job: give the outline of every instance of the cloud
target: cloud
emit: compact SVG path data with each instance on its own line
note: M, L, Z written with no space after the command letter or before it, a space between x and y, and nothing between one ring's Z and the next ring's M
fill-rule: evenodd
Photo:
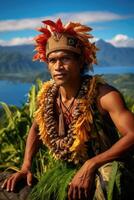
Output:
M20 45L29 44L33 44L34 43L33 38L34 37L26 37L28 38L24 37L16 37L18 38L14 38L10 40L0 40L0 45L3 46L11 46Z
M116 35L110 40L107 41L109 42L115 46L118 47L134 47L134 38L131 38L126 35L122 34L118 34Z
M0 32L9 31L25 30L34 29L40 25L41 25L40 23L42 19L38 18L39 19L34 18L36 19L28 19L12 20L1 20L0 23Z
M1 20L0 23L0 32L9 31L23 30L34 29L37 27L41 26L41 21L46 19L50 19L54 20L60 17L61 17L64 22L73 21L78 21L82 23L88 24L89 23L102 22L106 21L119 20L134 17L134 16L130 16L120 15L115 13L109 12L91 11L93 12L85 12L67 13L58 13L52 16L49 16L37 18L33 18L16 20Z
M65 22L72 21L79 21L79 22L87 24L88 23L102 22L107 21L117 20L126 18L126 16L115 14L117 13L108 12L104 12L96 11L98 12L92 11L93 12L88 12L72 13L61 13L56 16L62 16L62 18Z

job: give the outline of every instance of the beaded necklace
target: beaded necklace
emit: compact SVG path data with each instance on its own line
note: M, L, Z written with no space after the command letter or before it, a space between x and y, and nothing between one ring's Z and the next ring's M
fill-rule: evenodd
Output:
M92 116L91 109L91 105L93 102L96 95L96 87L98 82L100 82L100 78L96 76L90 78L86 76L83 80L80 90L76 99L77 103L74 111L72 115L73 119L69 125L67 133L65 136L59 136L57 126L57 122L55 118L54 107L55 102L58 91L59 88L56 85L53 80L51 80L45 83L38 95L38 101L39 107L35 114L35 118L39 126L40 137L45 145L47 145L50 151L56 159L60 159L65 160L69 162L79 163L84 161L88 159L87 148L85 142L92 138L90 133L93 121Z

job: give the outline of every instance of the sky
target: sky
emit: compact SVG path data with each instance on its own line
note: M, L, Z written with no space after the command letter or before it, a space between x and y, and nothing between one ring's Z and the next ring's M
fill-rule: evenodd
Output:
M0 46L11 46L16 45L29 44L33 43L33 37L39 34L36 29L42 25L41 21L48 19L55 20L59 18L65 23L69 21L73 21L82 23L89 26L93 28L91 33L94 37L94 40L102 39L118 47L122 46L125 47L134 47L134 0L58 0L11 0L0 0Z

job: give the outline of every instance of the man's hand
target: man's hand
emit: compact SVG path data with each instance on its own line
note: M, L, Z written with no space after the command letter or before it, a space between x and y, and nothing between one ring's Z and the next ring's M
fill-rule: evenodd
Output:
M18 182L23 179L26 179L27 181L27 183L30 187L32 184L32 173L28 170L22 170L13 174L8 178L5 180L1 187L4 188L6 188L7 191L14 191L15 187L15 186L17 183Z
M73 178L70 184L69 185L68 196L69 200L74 200L78 199L80 200L89 199L89 198L94 181L95 173L95 169L93 169L89 163L90 162L85 162L85 163L76 174Z
M2 188L6 188L7 191L13 191L15 187L16 184L21 180L26 180L28 185L30 186L32 183L32 172L31 174L30 169L32 165L32 159L35 154L37 151L39 144L40 144L38 132L38 127L36 123L37 122L33 122L33 123L31 127L27 138L25 152L23 163L20 171L13 174L8 178L6 179L2 185Z

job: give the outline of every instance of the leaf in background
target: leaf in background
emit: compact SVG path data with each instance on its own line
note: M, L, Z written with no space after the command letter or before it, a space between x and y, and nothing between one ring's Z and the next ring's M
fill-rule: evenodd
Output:
M36 108L36 88L34 84L31 88L29 95L29 111L30 117L33 117L33 114Z

